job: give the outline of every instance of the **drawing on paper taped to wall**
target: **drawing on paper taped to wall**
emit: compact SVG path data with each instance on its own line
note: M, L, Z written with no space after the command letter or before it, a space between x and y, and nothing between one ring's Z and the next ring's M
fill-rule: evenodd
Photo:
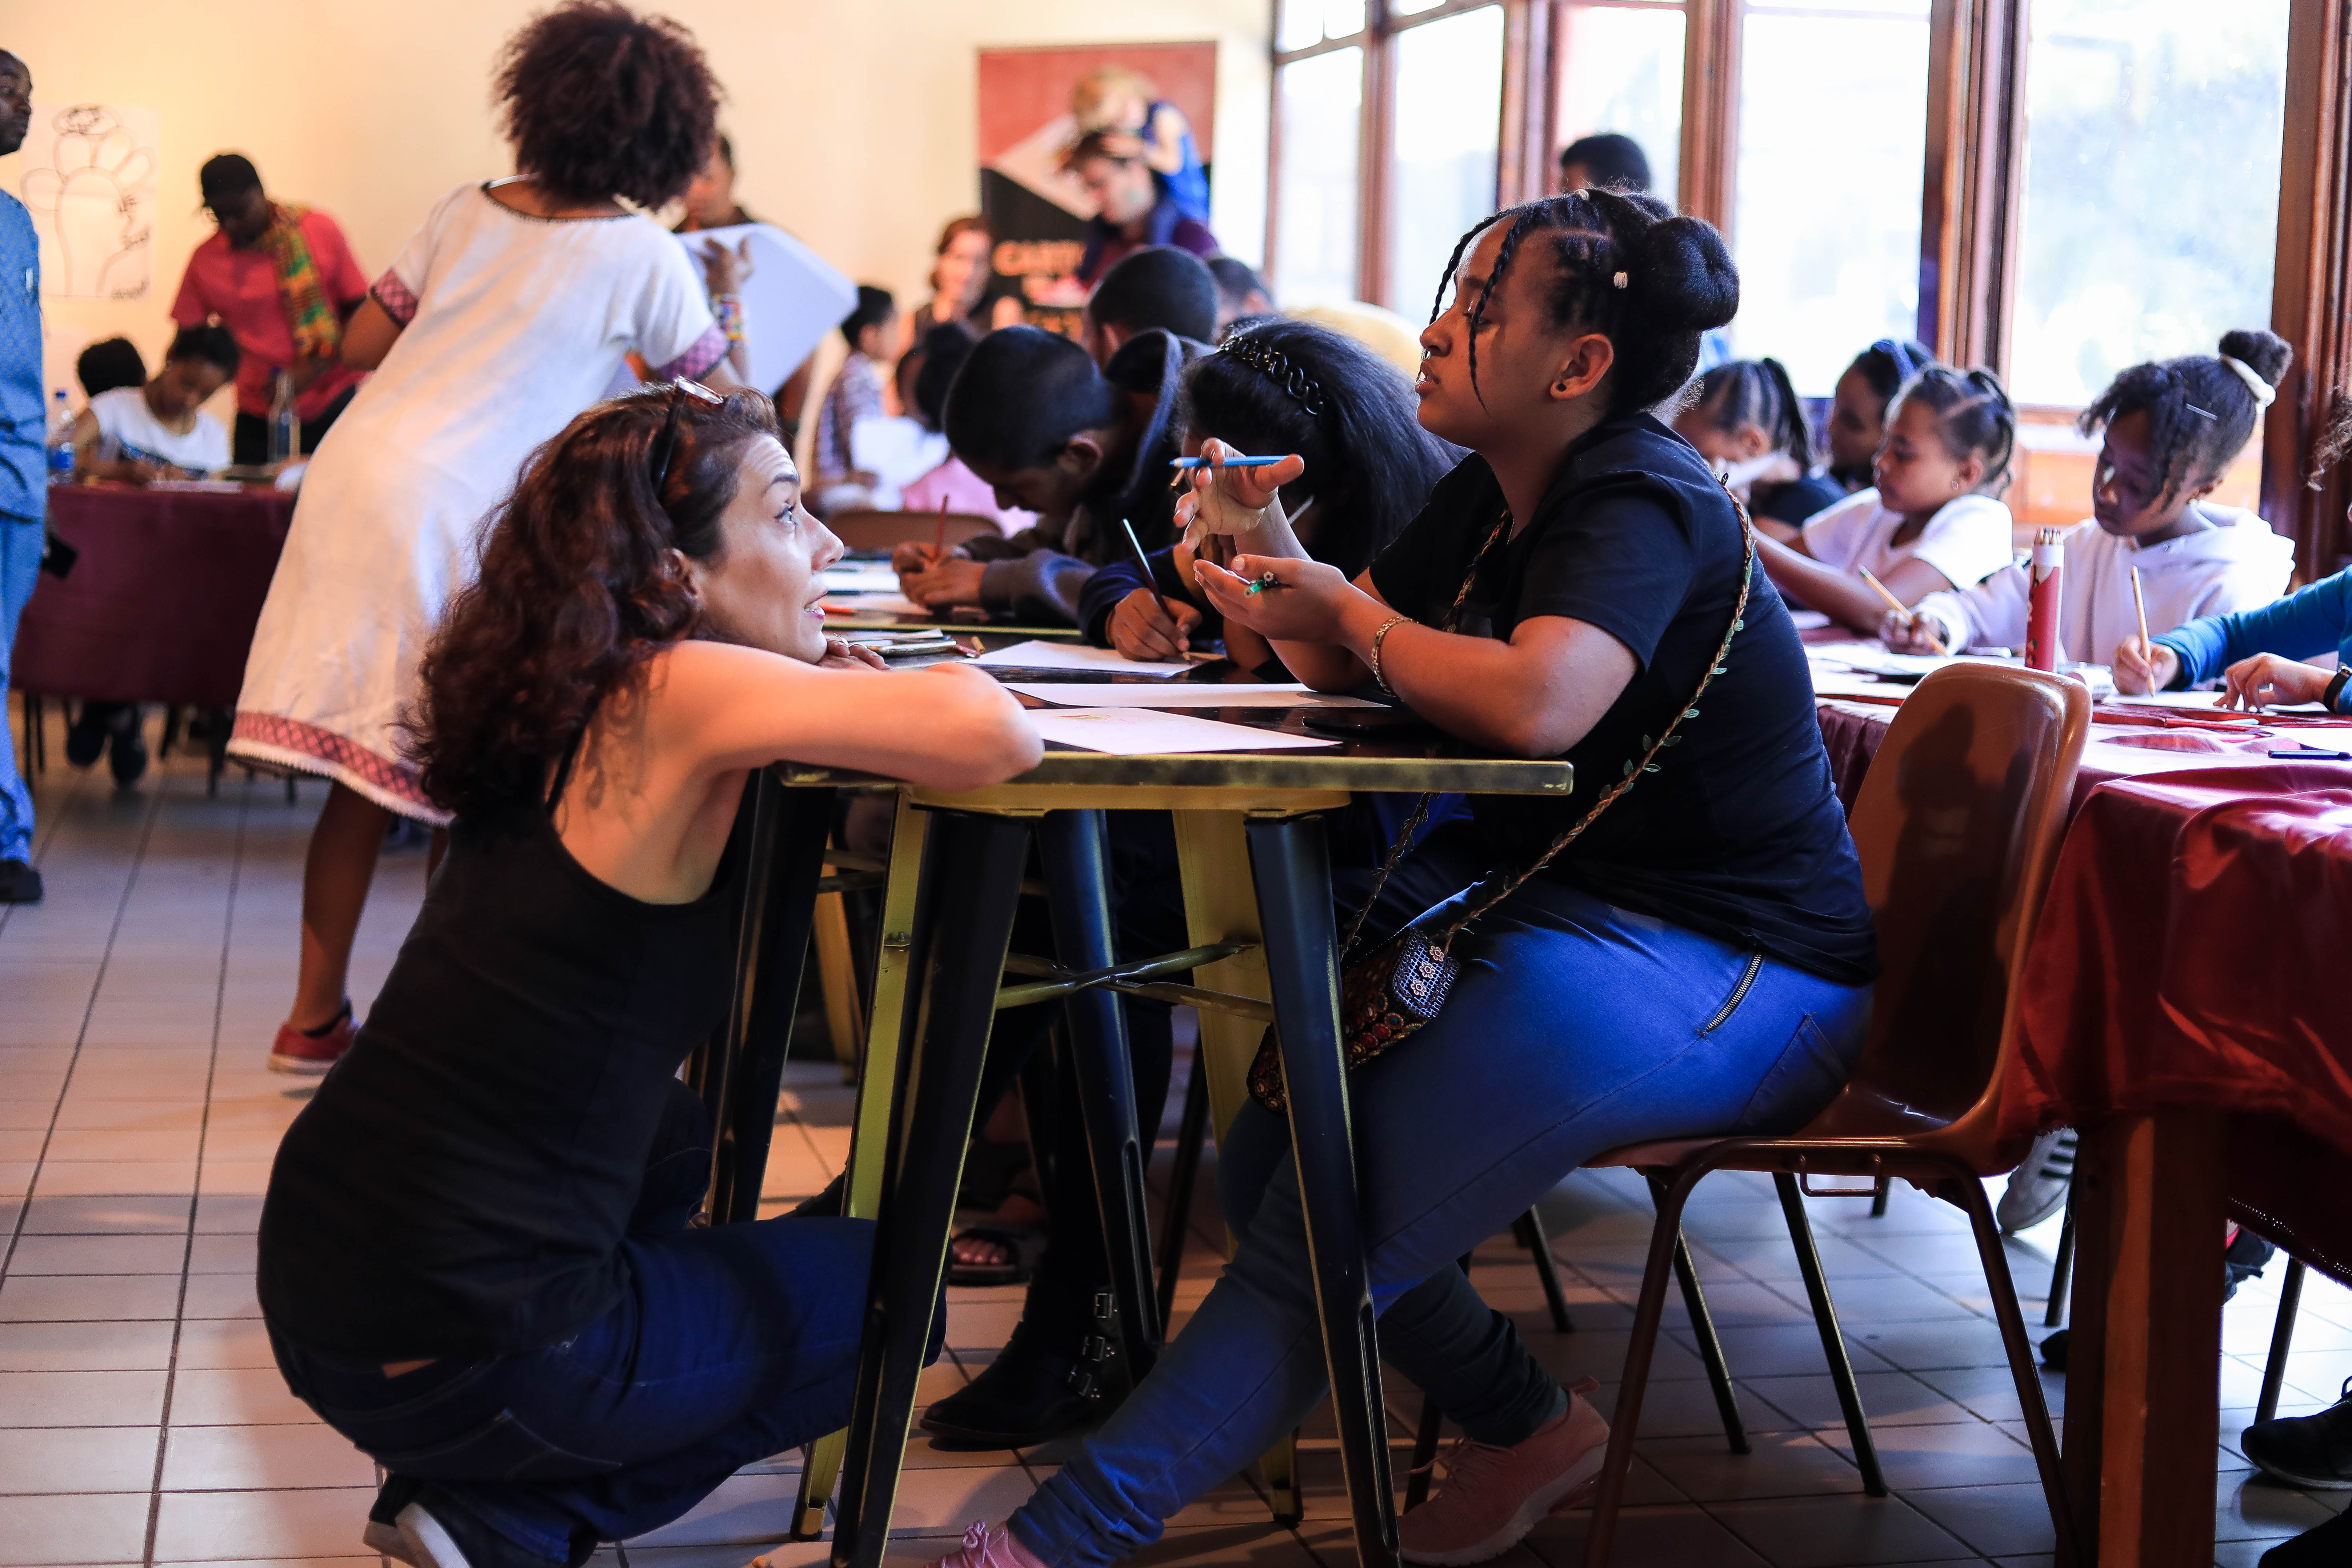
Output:
M39 238L44 293L54 297L133 300L146 297L151 288L152 216L156 202L160 117L155 110L93 103L37 105L26 141L21 194L33 216Z

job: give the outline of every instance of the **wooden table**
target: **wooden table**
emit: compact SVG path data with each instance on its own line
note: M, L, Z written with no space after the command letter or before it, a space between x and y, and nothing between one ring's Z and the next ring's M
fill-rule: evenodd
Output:
M2103 722L2085 753L2071 826L2020 987L2024 1067L2003 1089L2002 1124L2020 1135L2063 1124L2082 1131L2074 1197L2077 1241L2064 1459L2077 1532L2105 1563L2168 1568L2210 1564L2221 1282L2217 1254L2226 1215L2237 1217L2306 1262L2352 1285L2352 1216L2341 1196L2352 1184L2352 1014L2339 1001L2352 914L2352 762L2272 759L2272 748L2352 749L2352 726L2281 728L2269 737ZM1824 703L1823 725L1842 786L1885 721L1858 705Z
M1201 1054L1219 1128L1238 1110L1265 1023L1277 1019L1315 1279L1358 1545L1366 1564L1395 1563L1395 1518L1339 1037L1334 910L1321 816L1362 791L1567 795L1573 778L1568 763L1474 757L1436 741L1334 744L1328 749L1131 758L1057 749L1021 778L989 789L950 793L901 785L884 898L883 936L849 1163L846 1213L877 1223L868 1324L850 1429L817 1444L804 1470L798 1535L815 1537L838 1468L844 1473L832 1560L842 1568L881 1563L921 1368L943 1278L952 1211L992 1021L997 1008L1064 996L1095 1160L1121 1328L1139 1374L1159 1343L1142 1185L1144 1150L1134 1120L1117 991L1188 1002L1202 1009ZM793 993L780 982L799 961L824 846L814 826L829 816L835 790L884 782L785 763L763 775L729 1049L741 1081L721 1131L719 1178L740 1215L743 1178L757 1171L748 1142L772 1110ZM1100 814L1114 809L1172 813L1191 949L1153 960L1115 963L1102 877ZM1034 836L1054 907L1056 962L1008 959L1009 934ZM1231 721L1303 732L1300 710L1197 710Z

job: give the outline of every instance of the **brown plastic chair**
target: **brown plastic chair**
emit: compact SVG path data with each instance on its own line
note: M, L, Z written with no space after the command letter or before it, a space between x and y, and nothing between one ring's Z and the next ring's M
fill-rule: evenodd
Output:
M1625 1485L1685 1204L1700 1179L1717 1169L1772 1173L1868 1490L1885 1492L1801 1199L1803 1195L1870 1197L1879 1178L1904 1178L1969 1214L2063 1555L2079 1563L2058 1452L2002 1244L1980 1178L2011 1169L2024 1151L1996 1132L2000 1085L2019 1057L2018 984L2064 826L2090 714L2086 688L2071 679L2000 666L1957 663L1928 676L1899 710L1870 769L1850 821L1876 925L1881 968L1869 1037L1849 1085L1829 1108L1795 1135L1663 1141L1619 1148L1590 1163L1638 1169L1650 1179L1658 1211L1586 1549L1587 1568L1606 1563ZM1864 1184L1817 1192L1808 1184L1814 1175L1862 1178Z
M898 510L846 510L824 520L826 525L851 551L888 549L904 542L929 542L940 534L938 512ZM944 540L950 547L979 535L1003 536L995 520L975 514L949 513L945 519Z

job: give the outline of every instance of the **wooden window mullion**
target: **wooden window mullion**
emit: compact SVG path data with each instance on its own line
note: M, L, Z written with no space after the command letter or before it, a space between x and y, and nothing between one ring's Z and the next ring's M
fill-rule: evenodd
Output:
M2347 49L2347 0L2291 0L2286 65L2285 109L2272 327L2295 348L2295 364L2263 430L2263 511L2274 528L2295 540L2298 577L2320 577L2339 569L2347 549L2344 513L2348 490L2342 464L2314 491L2304 479L2311 443L2324 426L2332 402L2352 365L2352 345L2347 342L2347 267L2352 267L2352 163L2346 142L2352 121L2352 49Z
M2016 279L2016 250L2022 188L2027 0L1932 0L1916 334L1948 363L1989 366L2006 374Z
M1744 8L1739 0L1689 0L1685 8L1684 96L1678 179L1681 210L1707 219L1730 238L1737 156L1740 29Z

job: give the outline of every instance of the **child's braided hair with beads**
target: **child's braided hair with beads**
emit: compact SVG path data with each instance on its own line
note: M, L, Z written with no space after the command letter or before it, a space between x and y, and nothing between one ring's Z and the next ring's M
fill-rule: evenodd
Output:
M1462 259L1484 231L1500 226L1503 234L1495 264L1469 308L1468 375L1478 395L1476 339L1487 306L1525 246L1546 242L1556 270L1544 296L1549 325L1577 326L1610 338L1615 353L1608 411L1646 408L1672 395L1688 382L1696 365L1702 334L1732 320L1739 304L1738 273L1716 229L1703 219L1675 214L1663 202L1646 194L1597 189L1540 199L1506 209L1476 224L1458 240L1438 288L1431 320L1440 315Z

